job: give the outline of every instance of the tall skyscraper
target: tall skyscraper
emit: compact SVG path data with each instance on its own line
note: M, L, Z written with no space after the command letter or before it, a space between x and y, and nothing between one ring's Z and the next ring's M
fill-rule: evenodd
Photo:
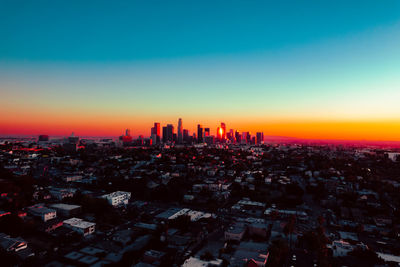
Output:
M172 124L167 124L166 129L167 127L166 132L167 136L166 138L167 142L173 142L174 140L174 128Z
M226 127L225 123L221 122L221 127L223 131L222 134L222 139L225 140L226 138Z
M182 120L183 119L179 118L178 125L178 130L177 135L178 143L183 143L183 135Z
M203 143L203 130L202 125L198 124L197 129L197 137L198 143Z
M126 129L125 134L125 136L130 136L130 129Z
M151 139L154 140L156 141L154 142L153 140L153 144L159 144L161 140L160 135L160 123L155 122L154 125L155 126L151 128Z
M217 130L217 139L220 143L222 141L223 131L224 130L220 127L218 127Z
M262 144L264 141L264 136L263 132L257 132L256 135L256 143L258 144Z
M162 129L162 139L163 143L167 143L168 140L167 139L168 134L167 133L167 128L165 125Z

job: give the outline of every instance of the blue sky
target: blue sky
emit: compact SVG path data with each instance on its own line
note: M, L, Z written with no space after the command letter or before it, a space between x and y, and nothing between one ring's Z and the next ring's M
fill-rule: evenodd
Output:
M366 31L373 31L398 23L400 15L400 1L1 1L0 18L0 32L3 40L0 45L0 59L7 61L36 61L97 62L151 60L218 55L230 55L270 51L274 52L328 39L342 38Z

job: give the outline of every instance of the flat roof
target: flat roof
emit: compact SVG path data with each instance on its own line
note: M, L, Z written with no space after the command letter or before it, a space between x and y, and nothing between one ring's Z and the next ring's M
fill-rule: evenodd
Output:
M61 203L56 203L58 204L51 204L50 207L58 209L69 210L78 209L76 208L81 208L81 206L79 205L73 205Z

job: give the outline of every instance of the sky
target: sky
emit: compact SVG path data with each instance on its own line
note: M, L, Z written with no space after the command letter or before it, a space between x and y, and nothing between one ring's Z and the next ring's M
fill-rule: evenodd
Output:
M193 131L198 123L210 128L213 135L222 120L228 128L253 132L262 131L267 135L320 139L389 140L400 141L400 1L289 1L42 1L0 1L0 135L44 134L55 135L68 135L73 131L76 135L113 136L121 135L128 127L134 136L141 134L149 136L153 122L177 124L178 118L183 118L183 127Z

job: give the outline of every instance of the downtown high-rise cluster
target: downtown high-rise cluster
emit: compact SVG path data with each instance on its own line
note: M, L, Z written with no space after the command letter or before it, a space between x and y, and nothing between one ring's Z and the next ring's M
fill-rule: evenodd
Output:
M181 118L179 118L177 127L176 129L172 123L162 127L160 123L155 122L153 127L151 128L149 142L154 145L163 143L166 144L186 144L205 143L209 144L220 143L228 143L251 144L262 144L264 141L264 136L263 132L258 132L254 135L247 131L246 132L242 132L232 129L228 131L225 123L221 122L220 126L216 128L216 135L212 135L209 127L205 127L199 123L195 132L191 134L189 130L183 128L183 123ZM126 137L127 141L132 139ZM143 135L139 138L143 139Z

